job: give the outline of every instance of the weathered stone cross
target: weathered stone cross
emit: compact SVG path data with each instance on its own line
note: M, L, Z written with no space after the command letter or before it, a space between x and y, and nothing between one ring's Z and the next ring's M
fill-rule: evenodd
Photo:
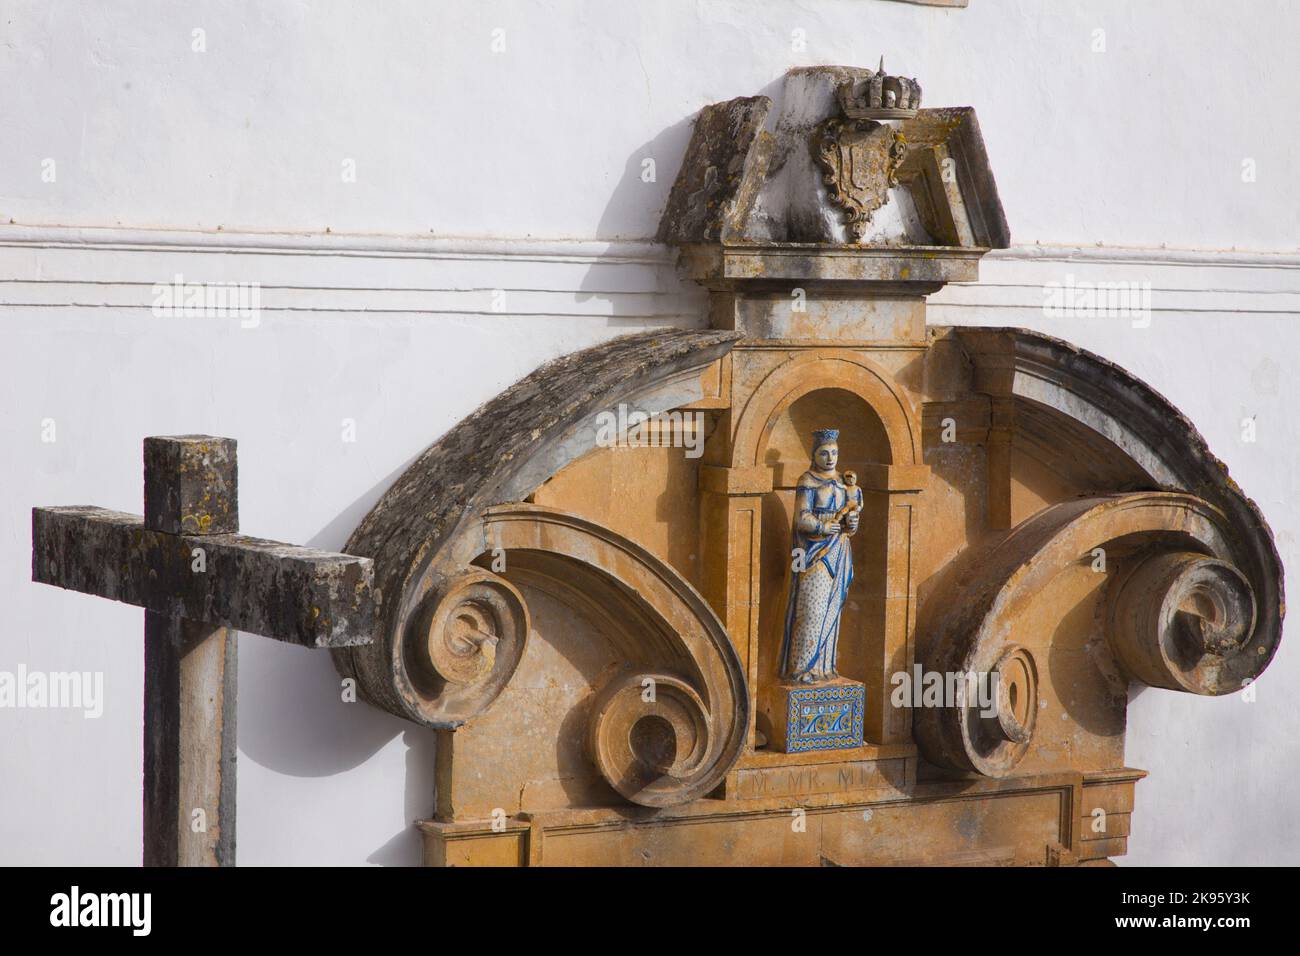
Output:
M145 607L144 807L144 865L233 865L235 860L236 629L310 647L334 647L369 643L374 619L371 560L242 536L238 531L236 441L202 435L144 439L144 517L84 506L33 509L33 580Z

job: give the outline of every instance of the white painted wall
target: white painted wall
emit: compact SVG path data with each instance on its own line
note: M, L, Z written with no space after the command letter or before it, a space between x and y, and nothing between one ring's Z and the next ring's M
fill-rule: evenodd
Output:
M1289 569L1297 563L1300 387L1289 367L1300 348L1300 188L1288 165L1297 148L1295 86L1284 74L1300 24L1300 9L1286 2L1197 0L977 0L955 11L876 0L656 0L652 2L122 3L0 2L0 537L0 669L104 671L107 703L98 721L64 711L0 710L0 863L132 863L139 859L141 611L30 583L30 506L87 502L138 512L142 436L200 430L240 439L242 526L251 533L335 549L404 464L458 419L546 358L651 324L699 324L701 294L678 281L662 250L647 244L687 143L690 116L707 102L772 90L785 68L811 63L886 64L922 78L928 104L976 106L1018 250L986 261L980 286L944 290L931 321L1025 325L1067 338L1127 366L1186 411L1270 521ZM415 863L419 847L408 822L430 811L432 746L412 725L338 700L336 677L326 656L249 637L240 645L240 863ZM1130 707L1129 763L1152 771L1140 787L1128 863L1300 863L1300 829L1287 800L1300 763L1300 714L1285 690L1300 678L1293 636L1258 685L1255 704L1144 690ZM1106 319L1046 320L1040 286L1068 275L1152 281L1156 313L1150 329ZM262 282L264 313L257 329L220 319L159 319L150 314L151 286L180 272L189 279ZM358 442L340 442L341 418L357 420ZM1240 440L1244 417L1256 417L1258 441ZM657 182L641 182L642 159L656 160ZM45 418L57 422L57 442L40 441ZM1242 182L1242 160L1255 160L1258 181ZM206 30L206 53L191 50L193 29ZM805 30L807 52L791 52L793 30ZM342 182L343 160L356 160L357 182ZM493 289L505 290L505 314L492 312ZM505 52L492 53L493 29L504 29ZM1106 53L1092 52L1095 29L1105 30Z

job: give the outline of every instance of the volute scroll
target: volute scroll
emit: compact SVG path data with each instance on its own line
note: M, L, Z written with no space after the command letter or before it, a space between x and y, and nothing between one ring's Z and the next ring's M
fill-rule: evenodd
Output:
M1258 587L1241 569L1234 532L1221 510L1196 496L1171 492L1140 492L1083 498L1050 506L1010 531L972 564L953 608L918 653L927 671L994 678L996 708L970 698L919 712L915 725L917 740L928 759L944 768L996 777L1011 775L1035 746L1040 709L1049 705L1039 694L1039 670L1058 651L1051 633L1038 633L1025 610L1063 574L1099 574L1097 643L1084 651L1110 686L1108 694L1124 698L1129 681L1209 696L1237 692L1265 669L1276 647L1277 630L1259 626ZM1051 703L1058 710L1068 707L1067 690Z
M584 717L587 755L605 782L623 799L642 806L663 807L685 804L717 788L740 755L750 717L750 698L742 663L717 614L687 580L653 553L605 526L566 512L530 504L492 508L485 518L490 539L505 551L509 566L533 584L562 593L578 588L607 612L604 637L615 647L622 666L595 688Z
M376 568L376 590L382 597L376 629L382 639L367 647L338 649L332 653L341 677L355 681L358 696L390 713L436 730L454 730L489 707L517 671L530 630L529 613L520 591L504 577L473 566L483 544L480 517L494 505L522 500L547 478L596 447L592 417L623 400L652 413L703 398L701 375L728 352L738 335L714 330L659 329L651 333L628 336L549 362L457 424L423 452L389 488L348 540L348 553L373 558Z
M688 682L667 673L629 672L612 679L597 696L588 725L590 756L605 779L621 796L634 803L652 808L687 803L716 786L721 777L710 772L709 755L711 738L709 709L700 695Z
M1108 637L1121 665L1134 679L1151 686L1206 695L1223 695L1240 689L1260 674L1268 658L1264 643L1251 643L1257 619L1256 597L1248 579L1233 564L1200 553L1175 551L1155 554L1141 563L1115 589Z
M411 706L426 720L459 723L485 710L508 684L523 656L530 628L528 608L518 589L503 577L474 567L449 576L427 594L404 639L395 649L394 670Z

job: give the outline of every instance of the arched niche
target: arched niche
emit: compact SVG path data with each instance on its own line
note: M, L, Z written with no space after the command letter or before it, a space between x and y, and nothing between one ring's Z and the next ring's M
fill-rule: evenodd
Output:
M734 433L733 462L771 474L770 490L761 495L761 535L758 590L760 597L755 681L762 714L764 691L778 682L787 598L790 592L792 535L797 481L810 464L814 429L832 427L840 429L840 472L855 471L864 493L864 508L853 546L855 575L842 616L838 669L842 676L865 683L869 691L864 733L866 744L890 743L906 736L907 730L884 705L888 674L907 666L910 584L897 570L908 567L912 517L910 504L900 509L895 501L903 471L908 497L916 490L916 410L884 371L867 359L816 353L794 359L768 375L745 405ZM768 737L767 717L761 716L758 731Z
M882 455L886 464L920 464L919 419L915 406L896 386L890 373L863 356L815 350L791 359L768 374L745 403L734 427L730 467L741 468L764 465L773 440L772 433L788 419L790 408L806 396L816 392L826 393L805 408L815 410L816 402L834 402L837 393L846 393L861 400L880 424L887 453Z
M763 434L767 443L760 451L760 459L773 470L773 490L763 497L760 632L758 670L759 695L779 681L786 605L792 582L791 553L797 482L810 465L813 429L829 427L840 428L840 472L853 471L861 477L890 464L892 453L886 426L871 404L860 395L841 387L808 390L780 408ZM842 615L838 669L841 675L867 684L883 657L888 567L888 495L864 485L864 508L853 544L854 579ZM867 731L867 743L879 743L878 735ZM760 717L759 730L767 735L766 718Z
M774 469L773 481L774 487L793 487L801 473L808 468L813 448L812 432L818 428L835 427L840 429L840 471L852 470L861 475L871 466L892 464L892 453L888 433L882 420L870 403L860 395L844 387L814 389L799 396L772 419L765 436L766 444L761 456L764 464Z

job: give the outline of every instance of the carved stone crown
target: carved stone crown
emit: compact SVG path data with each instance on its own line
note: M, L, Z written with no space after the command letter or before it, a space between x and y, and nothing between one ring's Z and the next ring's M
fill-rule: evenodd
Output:
M837 95L843 114L852 119L902 119L916 117L920 106L922 91L917 79L889 75L884 72L882 56L877 72L868 75L865 79L845 82L838 88Z

